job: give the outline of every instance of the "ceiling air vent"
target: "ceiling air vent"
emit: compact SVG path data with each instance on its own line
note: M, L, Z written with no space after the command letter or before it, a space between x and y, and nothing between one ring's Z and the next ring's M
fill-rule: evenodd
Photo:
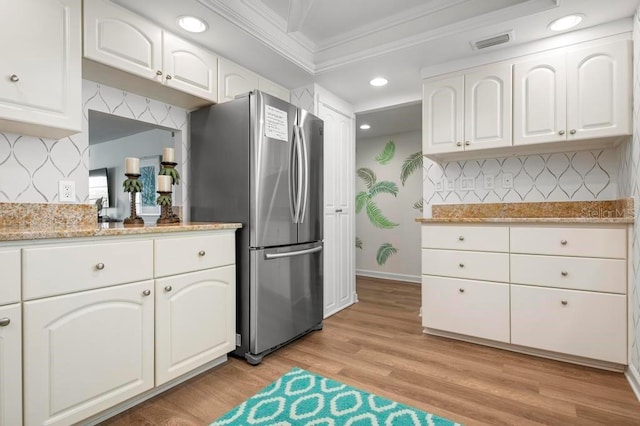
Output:
M475 50L479 50L495 46L501 44L507 43L513 39L513 31L508 31L508 32L490 37L485 39L473 41L471 43L472 48Z

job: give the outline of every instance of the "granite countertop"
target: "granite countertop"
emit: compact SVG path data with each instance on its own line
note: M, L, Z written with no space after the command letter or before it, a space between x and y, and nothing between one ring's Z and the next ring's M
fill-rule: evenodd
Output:
M154 221L141 227L129 227L120 222L98 223L95 205L88 204L18 203L0 203L0 241L13 241L64 238L111 236L198 231L237 229L242 227L242 223L224 223L182 222L178 224L157 226Z
M566 223L589 224L634 224L634 207L632 198L616 200L596 201L537 202L507 203L496 203L445 205L433 205L431 218L417 218L416 221L420 223Z

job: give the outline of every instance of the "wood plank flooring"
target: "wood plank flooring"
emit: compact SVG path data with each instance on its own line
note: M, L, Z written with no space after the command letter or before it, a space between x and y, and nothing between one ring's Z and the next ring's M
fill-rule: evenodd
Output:
M640 405L623 374L583 367L443 338L423 335L419 316L420 286L383 280L357 278L357 290L360 302L325 320L324 330L312 333L266 357L259 366L253 367L241 359L232 358L226 363L107 421L104 425L206 425L296 366L402 403L469 425L640 425Z

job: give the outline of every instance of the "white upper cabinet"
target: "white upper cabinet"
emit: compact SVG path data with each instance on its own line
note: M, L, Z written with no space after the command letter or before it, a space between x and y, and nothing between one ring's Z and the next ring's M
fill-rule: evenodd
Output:
M631 45L628 39L611 43L559 50L514 64L514 145L521 145L591 139L626 135L631 133Z
M507 63L500 63L474 69L465 74L439 79L427 80L423 86L423 153L428 154L450 153L507 146L511 145L511 65Z
M220 58L218 64L218 83L219 91L218 102L220 103L232 100L238 95L257 89L274 96L289 102L290 96L288 90L246 69L224 58Z
M81 131L81 0L58 0L52 1L22 0L6 6L0 14L0 37L3 41L0 50L0 130L56 139Z

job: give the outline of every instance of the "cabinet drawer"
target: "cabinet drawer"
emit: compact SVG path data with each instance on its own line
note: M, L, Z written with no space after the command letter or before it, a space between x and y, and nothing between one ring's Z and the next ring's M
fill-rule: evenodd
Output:
M12 303L20 301L20 249L12 249L10 250L0 250L0 271L2 271L0 277L0 305Z
M509 252L509 228L497 226L470 226L448 225L422 225L422 248L465 250L482 251Z
M510 335L509 326L509 286L505 284L490 283L448 278L425 276L422 280L422 322L424 327L436 329L504 342L509 342Z
M626 317L626 296L601 293L511 285L511 343L551 351L623 364L627 364Z
M151 239L112 243L92 243L28 248L23 250L23 299L31 299L47 296L67 293L153 278L153 248Z
M509 255L505 253L476 252L466 251L422 249L422 274L491 281L509 282Z
M155 254L154 265L156 277L159 277L200 270L227 265L235 264L235 234L227 232L213 235L192 237L168 238L154 240Z
M619 259L609 259L553 256L515 255L510 256L511 272L511 283L570 289L596 291L625 294L627 289L627 261Z
M626 228L619 228L585 227L581 228L561 227L536 227L512 227L510 241L512 253L538 254L593 257L614 258L625 259L627 252Z

